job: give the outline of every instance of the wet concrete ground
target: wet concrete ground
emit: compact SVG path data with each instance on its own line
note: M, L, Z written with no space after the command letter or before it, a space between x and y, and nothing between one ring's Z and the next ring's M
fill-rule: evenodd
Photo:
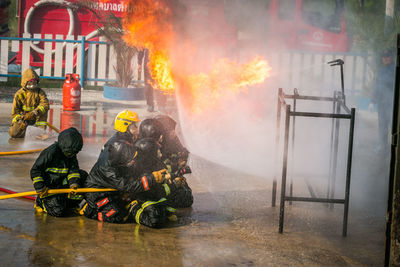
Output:
M192 154L189 164L194 172L186 177L194 193L194 203L192 208L178 210L178 222L171 222L165 229L152 229L134 224L121 225L102 223L82 217L56 218L33 212L33 201L17 199L0 200L0 262L5 266L194 266L382 266L384 257L385 217L383 204L373 200L369 209L350 204L348 236L342 238L343 205L336 205L333 210L320 203L295 203L286 207L284 233L278 234L279 205L271 208L272 177L259 177L249 175L223 167ZM88 171L94 163L104 142L112 133L111 120L122 106L101 103L96 105L86 106L70 121L85 128L85 145L79 156L80 167ZM28 173L38 154L0 157L0 186L19 192L34 190ZM42 143L28 138L26 142L8 142L9 115L11 108L10 103L0 103L0 151L20 150L48 146L54 139ZM53 105L53 124L61 128L61 106ZM142 117L147 115L142 102L134 106ZM307 193L306 187L299 186L299 190ZM361 164L356 161L355 168L361 168ZM100 121L101 116L106 119Z

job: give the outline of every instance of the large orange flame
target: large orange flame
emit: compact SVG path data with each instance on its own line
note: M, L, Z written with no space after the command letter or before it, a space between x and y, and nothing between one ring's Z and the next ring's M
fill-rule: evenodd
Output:
M159 51L155 50L151 55L151 59L149 63L152 74L153 79L156 81L151 84L154 88L162 90L166 94L173 94L175 90L175 83L172 76L172 71L171 62L168 56L165 52L161 50Z
M124 21L124 25L126 32L124 37L126 42L141 49L145 48L149 49L149 67L153 80L152 85L167 94L173 94L176 90L176 82L173 77L179 77L179 82L184 88L182 89L189 100L190 106L190 110L195 113L198 113L205 109L217 104L220 99L228 95L246 90L247 86L259 83L263 83L269 75L270 69L268 62L258 57L247 63L243 64L239 64L228 59L219 59L210 69L209 73L192 74L188 74L186 68L175 68L171 61L172 50L175 46L176 36L173 26L174 13L173 6L167 5L172 1L160 0L129 0L132 12ZM192 56L184 51L179 51L180 55ZM181 58L181 62L186 60Z
M192 98L191 109L194 113L200 113L203 109L215 106L222 97L227 97L231 94L246 90L247 86L262 83L270 74L271 69L268 62L257 57L250 62L242 65L228 59L222 59L215 64L209 74L202 73L197 75L191 75L187 77L187 82L184 84L189 87L188 89Z
M174 91L174 81L172 77L170 60L168 51L174 39L174 34L171 21L172 19L172 11L165 1L149 0L130 0L129 3L132 7L132 11L124 21L124 25L127 31L124 37L127 43L140 49L149 49L149 66L153 80L152 85L157 89L170 93Z

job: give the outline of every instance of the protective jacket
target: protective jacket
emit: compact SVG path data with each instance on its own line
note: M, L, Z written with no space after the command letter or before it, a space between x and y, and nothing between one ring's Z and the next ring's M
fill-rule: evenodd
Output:
M166 115L157 115L154 119L158 121L161 126L161 132L163 136L163 140L161 146L162 158L165 164L171 166L171 172L176 172L178 169L179 161L187 161L189 155L189 151L185 148L178 137L175 132L177 122L170 117Z
M128 166L128 163L132 161L136 152L131 136L127 133L116 132L107 142L101 152L97 161L91 170L88 178L86 182L86 187L110 188L114 188L121 192L132 193L147 191L156 183L154 179L151 175L147 177L139 177L141 173L132 166Z
M31 69L27 69L23 74L21 80L21 86L22 88L18 90L14 96L12 110L12 121L13 123L23 118L25 114L32 111L36 111L38 115L36 119L36 126L46 126L47 114L49 107L49 102L45 93L42 89L38 88L29 91L26 87L27 82L32 79L39 79L38 75Z
M156 183L152 188L152 190L140 193L135 195L135 199L142 200L142 201L151 200L156 201L162 198L166 199L166 204L174 208L190 207L193 202L193 197L192 192L185 180L182 186L177 186L174 182L170 183L166 182L161 184ZM153 172L167 167L156 155L160 145L152 138L141 138L135 142L135 146L140 150L141 154L137 161L138 169L147 176Z
M76 154L69 157L65 156L64 151L70 151L77 153L82 147L82 137L76 134L77 129L70 128L60 133L58 141L43 150L35 162L30 172L31 177L35 190L39 191L46 186L53 189L69 187L72 184L81 184L80 179L79 165Z
M86 180L85 187L100 188L113 188L118 190L118 192L108 192L86 193L85 197L87 204L84 210L84 215L89 218L101 221L115 223L124 223L134 221L144 224L150 227L157 227L165 222L166 217L166 213L163 201L158 202L136 201L137 205L133 208L128 208L128 203L132 201L137 194L147 192L155 187L157 184L153 175L141 175L141 169L136 166L134 158L137 156L138 150L133 144L132 136L127 132L124 133L118 132L107 141L102 150L97 161L91 170L88 179Z

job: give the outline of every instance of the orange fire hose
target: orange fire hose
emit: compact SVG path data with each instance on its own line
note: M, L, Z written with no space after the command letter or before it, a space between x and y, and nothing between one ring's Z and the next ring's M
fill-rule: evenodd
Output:
M17 192L4 188L0 187L0 191L3 192L10 194L16 194ZM22 196L23 198L31 200L35 200L37 198L30 196Z
M0 156L12 155L27 154L39 152L43 150L45 148L38 148L40 149L35 149L19 151L12 151L4 152L0 152Z
M116 189L106 188L80 188L76 189L50 189L48 190L48 194L58 194L73 193L77 193L96 192L100 192L117 191ZM12 198L16 198L21 197L36 195L39 194L35 191L27 191L29 192L24 192L11 194L0 196L0 200Z
M17 155L23 154L27 154L39 152L43 150L45 148L38 148L40 149L35 149L19 151L14 151L0 152L0 156ZM48 122L46 122L49 127L55 131L55 132L60 133L60 130Z

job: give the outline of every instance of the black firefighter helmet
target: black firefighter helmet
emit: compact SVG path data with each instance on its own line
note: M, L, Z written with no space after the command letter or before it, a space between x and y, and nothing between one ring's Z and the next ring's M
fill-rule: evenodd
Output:
M162 135L162 125L157 120L153 119L145 119L140 123L139 132L139 138L152 138L157 141L159 140L161 135Z
M166 132L167 133L172 131L175 130L176 124L177 124L176 121L169 116L167 115L157 115L154 119L160 123L162 123L161 124L163 128Z
M82 149L83 145L83 140L82 136L76 128L72 127L61 132L58 137L58 144L64 155L68 157L71 157L75 155Z

